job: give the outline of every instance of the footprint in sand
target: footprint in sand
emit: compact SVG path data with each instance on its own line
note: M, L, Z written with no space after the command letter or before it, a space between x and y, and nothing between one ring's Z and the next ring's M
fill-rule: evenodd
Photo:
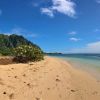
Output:
M61 94L59 94L59 97L62 98Z
M29 88L32 88L33 84L32 86L29 82L27 85Z
M36 72L35 68L33 71L34 72Z
M13 70L15 68L10 68Z
M14 93L12 93L9 95L9 99L13 99L14 97Z
M0 82L0 85L6 85L2 82Z
M37 100L41 100L43 99L37 98L35 99Z
M9 94L9 99L13 99L14 97L14 93L10 93L12 94ZM4 91L3 94L6 95L8 93Z
M38 71L38 68L34 68L33 71L34 72Z
M59 77L59 75L56 75L56 77Z
M7 85L8 88L14 89L16 88L10 85Z
M23 74L23 77L26 77L26 74Z
M3 81L0 77L0 85L5 85L3 82Z
M25 81L24 83L26 83Z
M62 81L61 80L57 78L56 81L58 82Z
M98 94L98 93L99 92L95 91L91 94L95 95Z
M17 78L19 76L14 76L14 78Z
M72 89L71 92L76 92L76 91Z
M50 90L50 88L47 88L47 90Z

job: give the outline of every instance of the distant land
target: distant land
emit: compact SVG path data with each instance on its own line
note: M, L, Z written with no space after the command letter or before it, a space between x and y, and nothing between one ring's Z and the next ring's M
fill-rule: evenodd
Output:
M62 54L64 53L56 52L51 52L47 53L44 53L50 55L48 54L52 55L57 54Z

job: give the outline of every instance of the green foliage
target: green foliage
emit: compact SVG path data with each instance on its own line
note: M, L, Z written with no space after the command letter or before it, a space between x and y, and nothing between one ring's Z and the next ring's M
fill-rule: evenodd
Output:
M0 55L7 56L14 56L14 61L18 62L22 62L22 63L30 61L38 61L43 59L43 52L40 47L35 44L34 44L26 39L22 36L13 34L12 35L8 35L0 34Z
M0 48L0 55L4 56L13 55L13 53L12 49L4 47L2 48Z
M4 56L9 55L7 56L12 55L13 55L13 48L15 48L21 45L30 45L37 49L40 49L41 51L40 47L39 47L35 44L34 44L26 39L22 36L13 34L12 35L8 35L0 34L0 55L6 55Z
M34 46L28 45L22 45L17 47L14 49L14 52L15 56L14 61L15 61L23 63L30 61L38 61L43 60L43 53L41 49L33 47Z

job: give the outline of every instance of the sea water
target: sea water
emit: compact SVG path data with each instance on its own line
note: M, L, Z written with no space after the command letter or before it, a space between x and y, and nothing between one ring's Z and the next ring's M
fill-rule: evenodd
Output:
M87 71L88 72L92 75L99 80L100 80L100 54L54 54L49 56L57 57L63 59L71 64L73 67L78 68L81 70Z

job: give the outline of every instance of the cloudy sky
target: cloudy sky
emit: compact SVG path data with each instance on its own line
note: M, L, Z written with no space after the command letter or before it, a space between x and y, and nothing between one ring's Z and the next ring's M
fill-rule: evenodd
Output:
M8 34L12 34L14 33L25 36L26 38L39 45L44 51L49 52L53 52L58 51L56 52L73 53L100 53L100 0L0 0L0 33Z

